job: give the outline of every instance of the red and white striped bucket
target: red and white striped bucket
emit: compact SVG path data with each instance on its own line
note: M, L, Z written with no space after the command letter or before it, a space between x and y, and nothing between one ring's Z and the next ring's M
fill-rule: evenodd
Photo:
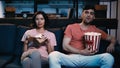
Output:
M90 48L91 51L98 51L99 50L99 46L101 37L101 33L95 32L86 32L84 35L85 42L85 46L89 48Z

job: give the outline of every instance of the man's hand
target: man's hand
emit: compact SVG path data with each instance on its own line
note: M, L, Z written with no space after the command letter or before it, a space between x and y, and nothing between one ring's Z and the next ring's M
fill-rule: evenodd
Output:
M107 52L111 52L110 53L114 52L115 46L114 48L114 44L113 46L112 44L107 47Z
M114 52L115 48L115 46L114 46L116 42L116 39L114 37L110 36L109 37L108 35L107 40L111 42L107 48L107 50L106 51L111 53Z
M92 51L89 49L91 48L87 48L83 50L81 50L80 54L87 56L92 55L94 55L97 51L98 50Z

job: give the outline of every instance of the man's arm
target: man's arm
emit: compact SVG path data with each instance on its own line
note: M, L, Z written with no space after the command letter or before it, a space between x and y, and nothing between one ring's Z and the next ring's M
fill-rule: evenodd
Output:
M115 38L109 35L107 38L108 41L110 41L110 43L108 47L107 48L107 52L113 52L115 48L115 46L114 46L116 42Z
M92 55L96 53L97 52L92 52L88 49L90 48L82 49L84 50L79 50L69 45L69 44L71 40L71 38L64 36L63 41L63 48L64 50L74 54L78 54L87 55Z
M69 52L72 53L80 53L80 50L78 50L69 45L69 44L71 40L71 38L64 36L63 41L63 48L64 50Z

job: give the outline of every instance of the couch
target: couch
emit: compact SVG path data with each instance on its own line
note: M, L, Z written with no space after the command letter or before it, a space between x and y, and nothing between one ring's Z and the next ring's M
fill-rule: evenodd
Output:
M22 68L22 66L20 60L21 55L23 50L22 51L23 47L23 42L21 42L21 39L23 35L26 30L31 29L28 27L19 25L11 24L0 24L0 32L1 30L0 35L0 39L1 37L0 42L0 68ZM48 30L49 30L54 33L55 33L57 44L57 46L55 48L56 51L64 52L64 50L62 48L62 42L64 30L66 28L48 28ZM114 68L120 68L119 64L118 66L120 60L118 56L117 57L117 62L116 60ZM104 42L106 41L101 40L101 45L108 45L109 42L107 43ZM102 47L101 49L101 53L104 52L104 51L106 47ZM63 66L63 68L69 68L71 67L67 67ZM87 67L90 68L97 68L95 67Z
M1 30L0 36L1 40L0 38L0 68L5 68L3 67L8 68L21 68L20 59L20 57L22 53L23 43L20 41L22 36L24 33L28 28L26 27L21 26L17 26L13 24L0 24L0 32Z

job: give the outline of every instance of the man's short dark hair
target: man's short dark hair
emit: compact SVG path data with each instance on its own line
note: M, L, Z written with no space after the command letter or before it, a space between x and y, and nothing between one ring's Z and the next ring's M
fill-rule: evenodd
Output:
M86 6L82 9L84 10L93 9L95 12L95 7L92 5L84 5Z

